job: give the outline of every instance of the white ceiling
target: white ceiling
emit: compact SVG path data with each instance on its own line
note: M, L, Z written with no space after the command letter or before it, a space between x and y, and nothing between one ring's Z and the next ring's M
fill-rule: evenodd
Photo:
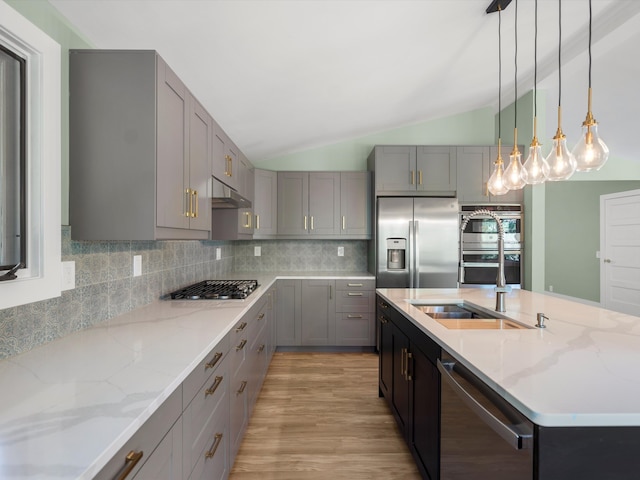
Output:
M155 49L166 60L252 162L297 151L489 106L497 110L498 48L498 14L485 15L488 0L49 0L95 47L109 49ZM638 159L632 140L637 136L638 83L640 72L640 0L593 0L593 66L594 112L602 134L615 156ZM565 0L562 4L563 71L562 94L564 132L576 138L586 113L588 0ZM557 105L558 0L538 0L538 81ZM526 93L533 85L533 24L534 0L518 0L518 93ZM515 0L502 14L503 76L503 107L513 101ZM548 137L554 135L555 111L549 113Z

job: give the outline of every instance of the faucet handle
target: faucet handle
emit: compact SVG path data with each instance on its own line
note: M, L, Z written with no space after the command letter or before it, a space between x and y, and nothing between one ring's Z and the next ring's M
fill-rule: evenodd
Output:
M502 292L506 293L510 293L512 291L512 287L507 285L508 286L500 287L495 287L494 290L497 293Z
M537 323L535 326L539 328L546 328L546 326L544 323L545 320L549 320L549 317L545 316L544 313L537 313Z

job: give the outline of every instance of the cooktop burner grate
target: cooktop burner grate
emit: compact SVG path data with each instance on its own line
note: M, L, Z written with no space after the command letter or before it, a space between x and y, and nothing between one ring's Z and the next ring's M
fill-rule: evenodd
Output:
M170 295L171 299L193 300L210 299L226 300L227 299L243 299L248 297L258 286L257 280L205 280L173 292Z

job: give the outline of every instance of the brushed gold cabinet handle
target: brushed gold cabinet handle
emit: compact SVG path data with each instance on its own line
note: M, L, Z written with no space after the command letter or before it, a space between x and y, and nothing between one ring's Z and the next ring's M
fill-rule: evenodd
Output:
M363 292L348 292L348 296L362 296L364 295Z
M262 353L264 351L265 347L265 345L263 344L261 344L258 349L258 353Z
M380 315L379 319L381 323L381 324L385 324L389 322L388 321L385 317L381 316Z
M213 444L209 450L205 453L205 458L212 458L215 454L221 442L223 437L223 433L218 433L215 435L215 439Z
M406 377L407 381L412 381L412 375L409 371L410 360L412 360L413 356L411 352L407 351L406 370Z
M192 193L195 198L195 211L192 216L195 218L198 218L199 213L198 200L198 194L197 190L192 190Z
M247 323L246 322L242 322L235 330L235 332L239 332L245 329L247 325Z
M415 171L411 170L411 175L410 184L413 185L415 184Z
M143 451L136 452L132 450L127 455L125 458L125 465L124 469L121 474L117 478L117 480L124 480L129 474L137 464L143 456Z
M401 372L402 376L406 379L406 373L405 360L406 348L402 348L401 351Z
M242 350L246 344L247 342L246 338L245 340L244 338L237 347L236 345L236 351Z
M256 229L259 230L260 228L260 217L257 213L255 216Z
M419 181L419 185L422 185L423 183L423 176L422 171L419 171L418 174Z
M379 304L382 309L384 309L388 308L388 304L385 303L381 303Z
M229 171L228 175L229 177L233 177L233 157L229 156Z
M311 216L310 219L311 230L314 230L314 216Z
M214 382L209 388L205 390L205 397L214 394L217 389L220 385L224 377L220 376L216 376Z
M264 311L262 314L261 312L260 316L259 314L257 318L258 321L263 319L265 315Z
M243 226L245 228L250 228L250 218L251 214L248 212L244 212L245 220L245 222Z
M242 394L244 391L247 385L247 381L242 381L239 390L235 393L238 395Z
M342 216L342 229L345 230L346 228L346 217L344 216Z
M329 298L331 301L332 297L332 289L333 291L332 285L329 285Z
M356 318L360 319L364 317L361 315L348 314L347 317L348 318ZM385 323L384 321L383 323Z
M306 232L307 228L307 217L305 214L304 219L304 229Z
M191 213L192 205L192 201L191 190L192 189L188 188L185 190L186 196L186 203L187 203L185 215L186 217L190 217Z
M212 360L205 364L205 370L210 369L208 368L213 368L222 357L224 353L218 352L217 351L212 359Z
M361 283L347 283L348 287L363 287L363 284Z

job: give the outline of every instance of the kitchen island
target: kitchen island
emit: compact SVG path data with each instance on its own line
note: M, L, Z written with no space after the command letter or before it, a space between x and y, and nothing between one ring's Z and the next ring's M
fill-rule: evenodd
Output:
M109 320L90 328L53 341L23 354L0 361L0 446L0 479L92 479L110 461L138 430L169 402L177 403L180 411L184 407L179 389L191 379L192 372L209 359L213 350L234 331L237 323L253 310L279 279L337 279L372 280L372 276L362 272L276 272L272 273L238 273L227 275L227 279L258 279L259 287L245 300L158 301ZM176 435L180 440L182 432L177 422ZM145 460L152 452L145 452Z
M637 373L640 369L640 318L574 302L548 295L516 290L506 296L506 312L494 316L504 316L528 328L479 329L451 328L421 310L420 305L462 304L492 312L495 306L495 294L492 289L378 289L378 316L383 323L396 325L402 353L396 357L395 340L391 340L393 373L385 383L384 371L386 349L384 342L381 351L381 392L388 401L411 449L427 476L438 478L438 447L426 449L416 444L420 439L414 424L422 419L417 408L438 399L440 377L436 368L441 348L443 358L446 352L487 386L533 422L533 479L592 478L636 478L640 463L636 454L640 446L640 405L637 400L640 389ZM430 425L432 447L444 425L439 426L432 409L431 417L420 426ZM424 375L419 379L420 370L436 372L430 391L424 388ZM544 329L534 327L537 313L543 313L549 318ZM408 400L396 393L395 388L409 389ZM402 364L399 373L395 362Z

